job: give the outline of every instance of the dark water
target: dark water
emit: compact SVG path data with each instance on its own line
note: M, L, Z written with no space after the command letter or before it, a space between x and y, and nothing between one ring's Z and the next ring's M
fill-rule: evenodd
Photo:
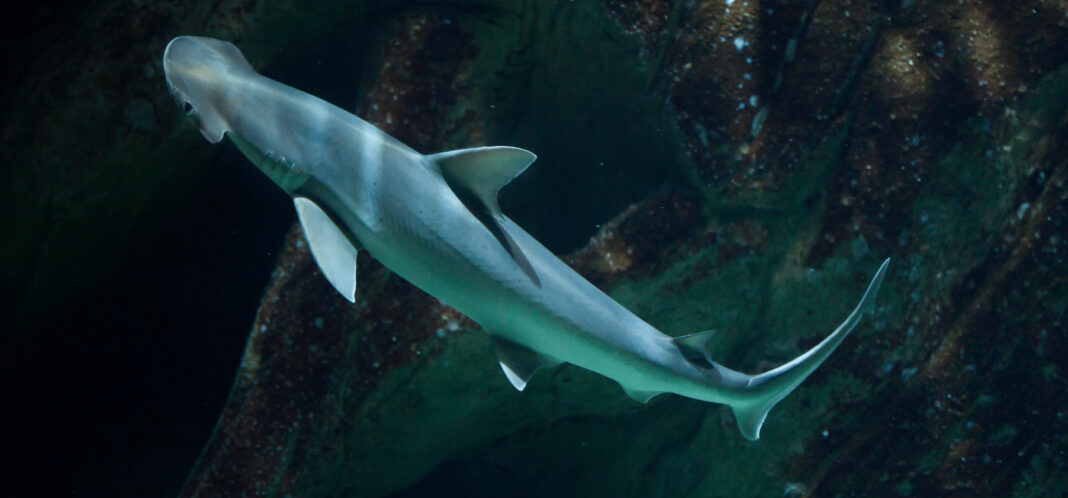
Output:
M18 419L35 430L15 433L16 445L25 448L17 466L33 472L45 469L64 469L61 479L39 481L30 487L60 494L109 496L118 491L129 496L176 492L215 422L236 370L248 328L277 255L278 240L294 217L285 198L273 191L273 185L254 170L235 166L236 153L226 153L216 160L217 173L197 186L195 197L162 202L158 210L137 221L126 235L130 241L126 246L112 248L121 262L111 277L98 283L86 294L59 309L36 311L18 331L32 337L8 367L17 386L13 398L19 400Z
M16 494L28 496L762 496L1059 495L1068 492L1064 466L1066 395L1065 342L1068 103L1068 8L1058 3L979 1L949 6L915 2L852 3L555 1L495 2L313 2L296 8L180 1L166 6L103 0L88 5L47 1L5 25L3 193L6 361ZM535 151L539 160L501 193L505 213L627 308L671 336L717 328L711 355L727 366L753 372L773 367L817 343L848 313L881 260L893 260L876 310L816 374L772 411L759 443L740 438L728 408L665 394L646 406L630 401L612 381L569 365L538 374L522 394L507 385L482 330L361 255L358 306L347 306L324 281L294 232L291 201L229 144L209 145L182 118L167 93L159 61L167 40L186 33L232 39L262 73L353 111L423 153L494 143Z

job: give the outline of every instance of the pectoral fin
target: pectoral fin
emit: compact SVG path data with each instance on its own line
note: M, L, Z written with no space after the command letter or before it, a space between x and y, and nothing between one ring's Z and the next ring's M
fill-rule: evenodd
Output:
M303 231L314 258L323 274L339 293L351 302L355 303L357 248L326 212L313 201L304 197L295 197L294 202Z
M537 352L527 347L496 336L490 336L501 367L508 379L515 388L520 391L524 390L530 378L537 369L550 367L560 364L559 360Z

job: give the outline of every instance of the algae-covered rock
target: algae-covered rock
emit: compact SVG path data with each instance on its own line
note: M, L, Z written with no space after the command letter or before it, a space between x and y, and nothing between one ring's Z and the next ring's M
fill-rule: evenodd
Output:
M84 435L99 419L70 421L32 403L48 427L75 427L48 440L81 475L103 469L109 496L159 494L148 481L167 471L175 483L191 467L182 496L506 496L1053 495L1065 493L1065 341L1068 102L1068 9L1058 2L807 2L606 0L286 2L234 1L149 3L115 0L52 29L52 49L5 93L3 201L6 252L0 266L16 350L32 352L13 371L54 376L15 389L118 405L123 415L107 421L105 435L129 420L129 436L109 446ZM255 171L228 146L210 147L182 118L166 93L159 62L165 42L182 33L232 39L263 73L348 108L423 153L488 144L520 145L540 159L501 193L504 211L609 295L669 335L718 328L712 354L727 366L755 373L781 363L822 339L853 306L881 259L893 259L875 310L817 373L772 411L758 443L740 438L728 409L671 395L635 404L612 381L568 365L538 373L524 393L510 388L478 326L361 254L357 304L351 307L321 278L296 228L290 230L256 315L228 402L198 461L170 462L166 471L139 472L135 461L198 400L186 394L156 408L136 401L145 392L166 400L188 383L227 378L234 358L178 361L165 353L207 354L218 332L238 337L249 329L231 289L258 285L291 218L285 196L253 181ZM262 204L270 227L245 237L255 210L234 214L235 235L176 244L158 224L174 212L225 226L234 208L212 184L220 178ZM163 283L136 278L151 261L184 261L192 251L223 276L222 281ZM149 365L174 360L171 384L134 381L101 390L95 356L133 380ZM115 327L85 329L76 310L85 308ZM215 303L128 310L174 297ZM203 275L180 266L164 276ZM228 254L240 246L256 257Z
M1066 128L1065 59L1048 49L1013 49L1025 38L1064 44L1066 33L1054 21L1036 18L1026 30L998 22L995 7L975 2L944 11L929 5L773 5L672 2L527 2L513 10L416 14L399 21L397 30L410 36L385 52L378 80L363 105L372 121L420 148L488 142L514 144L534 149L542 158L503 195L506 211L552 242L561 204L571 213L601 209L600 197L527 204L559 185L536 172L576 153L547 123L530 101L565 99L577 117L603 112L603 102L567 101L576 92L553 78L576 72L574 58L590 57L578 43L596 31L599 51L621 50L633 72L618 81L625 88L637 78L647 90L632 103L638 117L660 123L647 139L668 141L659 170L668 192L645 197L600 229L585 248L564 259L644 319L673 335L718 327L715 356L729 366L756 371L790 358L822 338L852 306L880 258L894 259L876 311L815 376L772 412L760 442L745 442L724 408L667 395L645 406L629 401L612 382L570 366L539 374L524 393L515 393L498 372L487 341L474 324L373 264L360 273L362 298L354 308L306 308L305 302L339 303L321 280L309 296L293 287L318 272L284 270L313 265L294 233L258 319L235 392L209 448L186 485L186 496L244 492L311 496L545 496L700 496L927 493L970 489L982 494L1023 493L1036 483L1058 490L1056 450L1038 443L1066 405L1055 363L1066 293L1062 279L1038 277L1063 273L1064 165L1057 152ZM342 324L339 352L323 360L293 342L329 322ZM295 366L322 362L330 380L304 374L281 390L274 376ZM288 408L265 429L260 408L278 405ZM983 428L1010 424L1012 437L987 435ZM601 174L587 159L567 164ZM448 39L448 61L432 60ZM629 151L622 136L602 138ZM255 462L238 473L231 462Z

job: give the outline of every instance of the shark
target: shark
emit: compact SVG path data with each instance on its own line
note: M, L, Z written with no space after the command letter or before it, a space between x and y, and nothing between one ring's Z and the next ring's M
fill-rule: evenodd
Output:
M756 441L769 411L818 368L873 307L890 260L884 260L855 308L836 329L815 346L782 365L754 376L728 368L713 360L709 346L714 330L674 337L659 331L590 283L500 211L498 190L524 171L536 158L532 152L510 146L484 146L423 155L349 112L316 97L259 74L233 43L205 37L179 36L168 43L162 59L166 82L174 101L211 144L227 138L291 198L311 254L327 280L347 301L356 302L358 253L362 248L396 274L475 321L488 333L499 364L511 385L522 392L536 371L567 362L617 381L631 398L643 403L664 392L731 407L741 435Z

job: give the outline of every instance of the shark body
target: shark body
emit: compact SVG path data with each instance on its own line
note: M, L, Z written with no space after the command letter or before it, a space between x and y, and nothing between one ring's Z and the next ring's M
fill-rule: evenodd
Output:
M742 435L755 441L768 411L816 369L858 323L863 313L871 311L889 260L882 264L858 305L840 326L815 347L774 370L750 376L718 364L705 354L711 331L675 338L658 331L585 280L502 213L496 199L498 190L535 160L534 154L514 147L481 147L423 156L360 118L311 95L257 74L234 44L209 38L177 37L168 44L163 61L168 86L176 102L211 143L229 137L245 155L292 197L312 254L328 280L349 301L355 300L357 250L362 247L406 280L473 319L490 334L502 369L513 386L522 391L535 370L567 362L616 380L632 398L643 402L664 391L732 407Z

